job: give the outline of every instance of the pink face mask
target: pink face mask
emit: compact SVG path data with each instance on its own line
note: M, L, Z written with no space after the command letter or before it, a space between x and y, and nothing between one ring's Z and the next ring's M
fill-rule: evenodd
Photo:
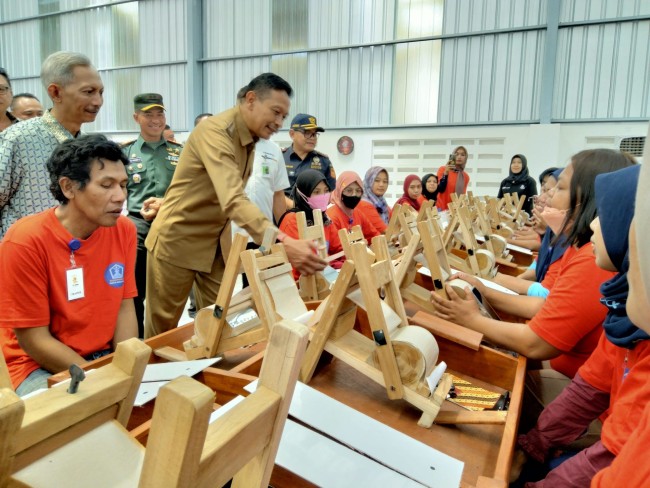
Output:
M311 209L316 210L320 210L325 213L330 201L330 192L318 195L314 195L307 198L300 190L296 189L298 193L307 203Z
M330 192L318 195L314 195L305 199L310 207L315 210L317 209L324 212L326 211L330 201Z
M552 207L546 206L542 212L541 211L541 216L555 235L558 235L561 229L567 214L567 210L559 210Z

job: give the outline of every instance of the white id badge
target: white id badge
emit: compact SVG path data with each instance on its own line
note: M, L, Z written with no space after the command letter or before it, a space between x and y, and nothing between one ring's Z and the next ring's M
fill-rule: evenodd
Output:
M66 270L66 280L68 300L71 301L79 299L84 298L85 294L84 289L83 268L72 268Z

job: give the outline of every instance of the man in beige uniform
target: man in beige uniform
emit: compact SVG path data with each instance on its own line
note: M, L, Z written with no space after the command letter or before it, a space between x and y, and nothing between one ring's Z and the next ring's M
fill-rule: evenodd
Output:
M197 126L188 139L163 204L146 240L148 252L145 333L146 339L177 326L190 290L194 283L198 309L210 305L216 300L231 242L230 219L246 230L256 243L260 243L267 228L273 225L255 205L245 196L244 187L251 173L256 141L260 138L268 139L280 129L288 113L292 88L285 80L271 73L265 73L255 78L247 85L244 96L234 108L209 118ZM280 232L278 239L283 243L290 262L299 271L308 275L324 268L326 263L315 254L315 243L293 239Z

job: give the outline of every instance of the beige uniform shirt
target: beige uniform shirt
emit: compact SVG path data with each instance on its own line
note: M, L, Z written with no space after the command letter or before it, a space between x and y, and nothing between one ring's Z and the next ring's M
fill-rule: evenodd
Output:
M167 191L163 205L154 221L146 241L146 247L157 258L183 268L210 273L219 246L226 262L231 240L230 220L245 229L256 243L261 243L265 230L272 224L256 206L245 196L244 187L251 173L254 157L255 140L244 122L239 105L216 116L210 117L195 128L184 147L171 183Z

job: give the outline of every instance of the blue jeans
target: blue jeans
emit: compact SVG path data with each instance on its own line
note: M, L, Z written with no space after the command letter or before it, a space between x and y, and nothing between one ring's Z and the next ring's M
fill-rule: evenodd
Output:
M52 374L48 371L44 369L40 368L30 373L26 379L17 387L15 391L18 396L23 396L36 390L48 387L47 380Z

